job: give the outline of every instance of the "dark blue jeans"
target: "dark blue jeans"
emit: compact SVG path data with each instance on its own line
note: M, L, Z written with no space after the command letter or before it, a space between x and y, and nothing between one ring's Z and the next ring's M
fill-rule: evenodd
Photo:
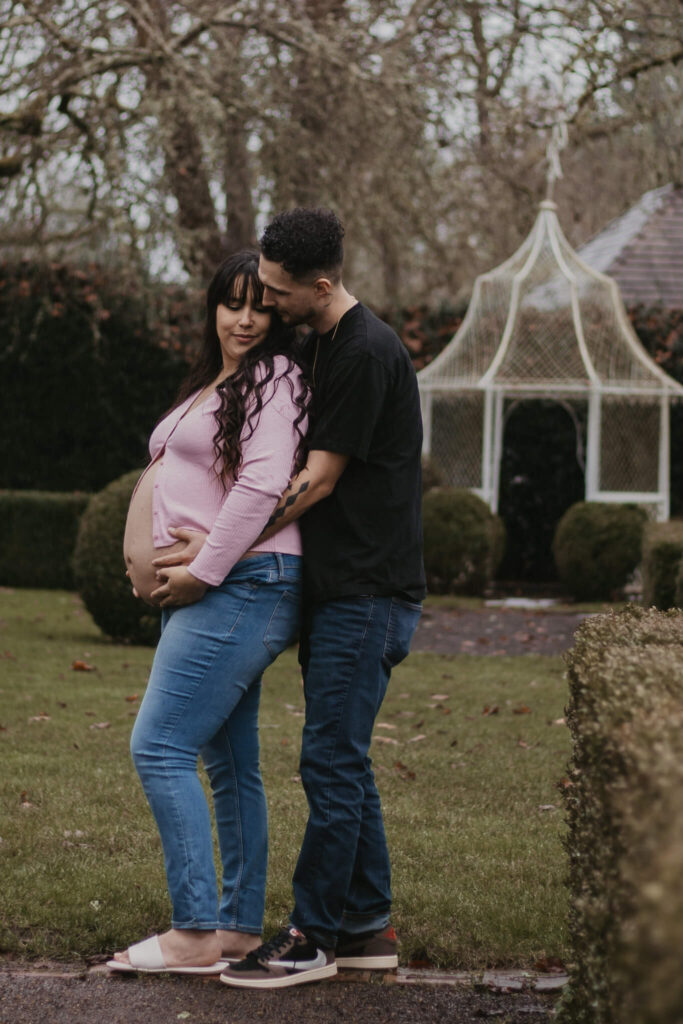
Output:
M388 921L391 903L390 867L379 796L368 756L374 723L384 697L392 668L406 657L422 606L390 597L363 596L325 602L311 607L305 615L300 652L304 680L306 707L300 770L309 806L309 818L293 881L295 905L291 918L293 924L326 949L334 946L339 931L356 932L382 929Z

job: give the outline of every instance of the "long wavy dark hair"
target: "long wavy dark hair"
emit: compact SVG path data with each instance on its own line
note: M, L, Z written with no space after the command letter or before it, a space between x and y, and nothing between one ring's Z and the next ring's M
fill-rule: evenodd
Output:
M264 402L264 392L270 382L285 377L298 413L294 423L300 438L294 465L298 470L304 462L304 435L301 425L306 415L311 393L306 382L300 393L296 394L290 372L296 366L303 367L295 330L284 325L276 313L272 310L270 328L264 341L248 350L236 370L216 387L221 402L215 413L217 429L213 437L216 472L225 485L229 478L237 479L242 461L242 442L249 439L256 428ZM244 304L250 295L255 305L261 302L263 287L258 276L259 253L255 250L245 249L228 256L218 267L207 289L205 326L202 346L179 390L173 408L177 407L193 393L209 385L223 369L222 351L216 328L216 313L219 305ZM286 368L276 376L274 359L279 354L287 360Z

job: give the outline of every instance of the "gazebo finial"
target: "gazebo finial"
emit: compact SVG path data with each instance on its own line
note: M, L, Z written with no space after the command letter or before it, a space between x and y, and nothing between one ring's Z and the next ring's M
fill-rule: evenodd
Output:
M547 168L546 177L546 201L552 201L555 181L563 176L560 160L560 152L568 145L568 131L566 121L558 120L552 127L551 134L546 149Z

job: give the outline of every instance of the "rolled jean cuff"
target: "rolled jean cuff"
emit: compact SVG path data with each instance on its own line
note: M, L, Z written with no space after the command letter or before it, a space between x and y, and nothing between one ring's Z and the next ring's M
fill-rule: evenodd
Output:
M218 923L214 921L210 922L205 922L193 920L180 922L173 920L171 922L171 927L176 930L183 930L214 931L219 927Z
M386 913L372 915L348 914L343 915L339 931L353 935L369 932L377 932L382 931L387 927L391 914L387 911Z
M241 934L246 934L260 936L262 932L262 927L247 925L242 925L238 923L230 922L220 922L217 926L217 930L233 932L237 932Z

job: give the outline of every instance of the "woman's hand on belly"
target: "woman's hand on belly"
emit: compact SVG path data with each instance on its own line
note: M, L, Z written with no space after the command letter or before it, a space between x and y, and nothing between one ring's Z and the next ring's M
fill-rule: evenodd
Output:
M173 566L189 565L199 555L208 534L202 532L183 528L170 527L168 532L180 542L184 542L186 546L169 554L152 559L152 565L156 568L165 568Z
M150 594L152 602L162 607L177 607L191 604L201 600L208 588L207 584L193 576L184 566L173 566L171 567L158 569L156 573L157 579L164 582Z

